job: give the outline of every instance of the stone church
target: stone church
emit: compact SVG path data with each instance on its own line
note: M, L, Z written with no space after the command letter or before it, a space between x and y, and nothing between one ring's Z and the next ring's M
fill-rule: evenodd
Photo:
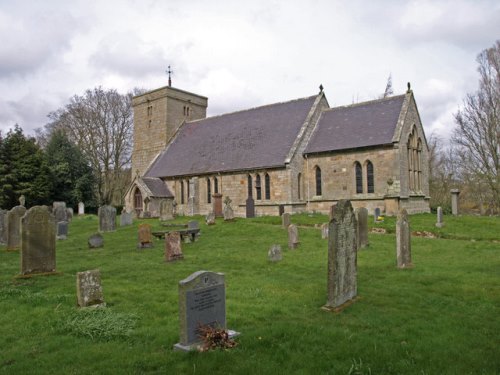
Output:
M317 212L328 213L330 207L341 199L350 199L354 207L366 207L371 214L378 206L385 215L394 215L403 207L410 213L429 212L429 153L425 135L413 93L408 83L408 91L404 94L340 107L330 108L323 89L316 95L206 118L208 98L169 86L144 93L133 98L134 118L134 142L132 158L132 181L125 198L126 208L135 211L140 217L158 217L168 208L174 206L177 214L186 215L206 214L212 211L220 214L223 200L229 197L236 216L277 215L282 212Z

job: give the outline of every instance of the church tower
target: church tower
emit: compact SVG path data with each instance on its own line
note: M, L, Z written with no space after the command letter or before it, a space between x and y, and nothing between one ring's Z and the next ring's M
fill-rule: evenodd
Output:
M143 176L152 161L166 146L179 127L183 122L205 118L208 98L172 87L170 85L133 97L132 102L134 113L134 137L132 157L132 179L137 175Z

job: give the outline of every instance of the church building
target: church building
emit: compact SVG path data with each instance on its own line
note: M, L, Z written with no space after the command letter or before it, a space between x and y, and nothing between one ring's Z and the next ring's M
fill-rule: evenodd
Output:
M160 217L163 207L174 205L177 214L186 215L206 214L221 211L222 201L229 197L236 216L277 215L281 212L327 212L339 199L349 199L354 207L366 207L372 215L376 207L385 215L394 215L403 207L410 213L429 212L429 150L413 93L408 83L408 91L403 94L346 106L330 108L322 86L316 95L206 118L208 98L169 86L144 93L133 98L134 118L134 141L132 159L132 181L125 198L126 208L135 211L141 217Z

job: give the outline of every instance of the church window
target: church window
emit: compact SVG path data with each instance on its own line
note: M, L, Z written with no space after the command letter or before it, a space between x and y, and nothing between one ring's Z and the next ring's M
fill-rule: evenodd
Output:
M152 106L148 106L147 109L147 115L148 117L152 116L153 111L153 107Z
M134 208L137 210L142 210L143 206L143 202L142 195L139 189L140 188L136 188L134 195Z
M184 204L185 203L184 188L184 183L181 179L180 184L181 201L181 204Z
M248 187L247 185L248 191L248 197L252 197L253 195L252 178L249 174L247 177L247 183Z
M422 179L422 160L421 162L422 154L422 144L421 139L418 139L417 146L417 188L420 192L422 189L421 183Z
M356 193L359 194L363 193L363 186L362 169L361 164L358 162L356 162L355 165L355 177L356 189Z
M408 165L408 185L410 191L421 191L422 167L422 142L420 138L418 138L416 128L414 127L409 137L407 145Z
M206 179L207 187L207 203L211 203L211 183L210 178L208 178Z
M219 193L218 181L217 177L214 177L214 193L217 194Z
M302 198L302 191L301 187L302 181L302 175L300 172L297 177L297 185L298 199L301 200Z
M270 177L266 172L265 177L265 199L268 200L270 199Z
M257 174L255 180L256 198L257 200L261 200L262 199L261 188L261 179L259 174Z
M321 170L319 166L316 166L315 171L316 192L316 196L321 196L322 194L322 183Z
M367 192L370 193L374 193L374 170L373 165L369 160L366 165L367 173Z

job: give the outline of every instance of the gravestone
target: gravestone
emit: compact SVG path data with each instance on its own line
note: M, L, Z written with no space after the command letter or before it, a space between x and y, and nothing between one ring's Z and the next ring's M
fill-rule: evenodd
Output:
M67 239L68 231L68 222L64 221L62 221L57 223L57 231L56 238L59 240L63 240Z
M289 249L295 249L298 247L299 243L299 238L297 226L291 223L288 227L288 245Z
M160 220L162 221L173 220L174 218L174 202L172 198L168 199L165 199L161 200L160 205Z
M253 198L252 197L248 197L246 200L246 218L254 218L255 216L255 203Z
M405 268L412 267L411 254L411 234L407 211L405 209L401 209L398 214L397 218L396 229L396 236L397 258L397 268Z
M328 223L323 223L321 227L321 231L322 239L328 239L329 225Z
M216 193L212 195L213 207L213 212L215 215L215 217L223 217L222 204L222 194L218 193Z
M451 201L452 215L456 216L457 214L458 216L459 210L458 197L460 193L459 189L453 189L450 191L451 195Z
M121 227L125 226L129 226L133 224L133 222L132 213L127 212L126 209L123 209L120 216L120 225Z
M357 224L357 243L358 249L365 248L368 244L368 211L365 207L355 209L355 213Z
M343 305L355 299L357 295L357 225L352 206L349 200L340 200L336 206L333 219L329 222L328 259L327 298L327 302L323 309L337 311L342 309Z
M178 260L183 259L183 256L181 244L181 237L178 231L172 231L174 232L167 233L165 237L165 261L170 262Z
M198 335L198 329L200 325L205 325L213 327L226 329L226 303L224 274L207 271L197 271L185 279L179 282L179 311L180 333L180 342L174 345L174 350L178 350L187 351L195 349L199 346L200 342ZM238 334L234 331L228 330L230 338Z
M78 205L78 215L84 215L85 213L85 206L83 202L79 202Z
M197 220L193 220L188 222L188 230L193 230L200 229L199 223ZM191 239L191 236L185 236L185 242L187 242L189 243ZM200 232L198 230L198 233L194 236L194 240L196 240L196 238L200 236ZM215 222L214 223L215 225Z
M9 211L8 211L6 219L7 223L7 230L6 241L7 245L6 250L9 251L14 251L20 249L21 235L21 228L20 230L21 222L21 218L26 214L26 208L23 206L15 206Z
M6 244L7 240L7 210L0 209L0 244Z
M102 232L116 231L116 208L109 205L100 206L98 210L99 226L99 231Z
M374 221L375 223L379 222L378 218L380 217L381 213L381 211L379 207L376 207L374 211Z
M67 221L70 222L71 222L73 218L74 212L72 207L69 207L66 209L67 213Z
M269 261L273 262L277 262L282 260L282 250L280 245L276 244L275 244L273 245L272 245L268 252L268 257Z
M437 210L437 221L435 225L436 227L440 228L444 226L443 217L443 212L441 207L438 207Z
M56 224L58 222L64 221L68 221L67 215L66 202L62 202L58 201L60 202L53 202L53 207L52 212L55 217Z
M20 207L21 206L25 206L25 196L23 195L22 194L19 198Z
M104 241L103 237L100 233L96 233L92 235L91 235L88 240L88 244L89 248L99 248L103 247L104 243Z
M281 216L282 218L282 224L283 228L287 229L291 223L290 213L285 213Z
M207 215L205 220L207 225L214 225L215 223L215 216L214 212L209 212Z
M148 248L152 248L153 246L151 229L151 225L144 223L143 224L139 224L138 229L138 241L137 248L141 249Z
M223 210L224 221L230 221L234 220L234 213L232 208L231 205L232 200L227 196L224 201L224 212Z
M92 270L80 272L77 272L76 278L77 298L77 303L79 307L103 307L106 305L104 301L101 283L101 276L100 272L97 268L96 270Z
M54 215L51 214L47 206L32 206L21 219L21 275L44 274L55 273L56 269L56 228Z

